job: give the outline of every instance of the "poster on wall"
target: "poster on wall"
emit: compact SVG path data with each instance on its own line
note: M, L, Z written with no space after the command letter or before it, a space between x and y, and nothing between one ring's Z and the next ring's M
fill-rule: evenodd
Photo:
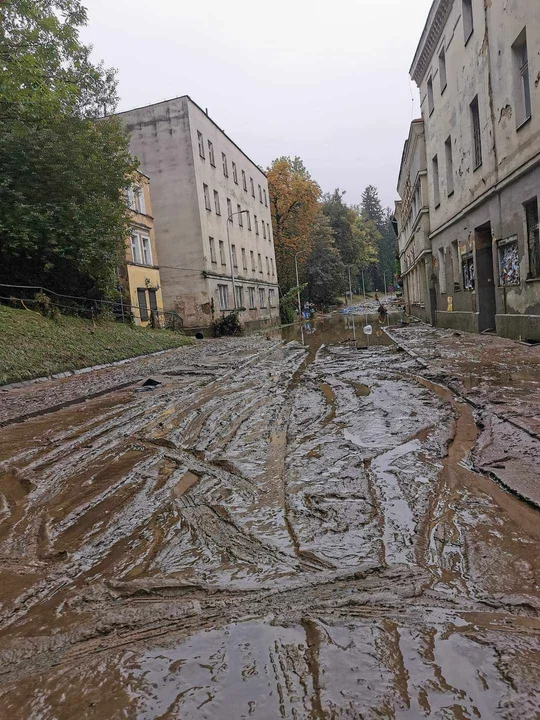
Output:
M472 253L468 254L463 256L462 264L463 274L463 281L465 290L475 290L475 274L474 261Z
M499 242L498 252L499 260L499 281L501 286L512 285L516 285L520 283L519 268L518 239L516 235Z

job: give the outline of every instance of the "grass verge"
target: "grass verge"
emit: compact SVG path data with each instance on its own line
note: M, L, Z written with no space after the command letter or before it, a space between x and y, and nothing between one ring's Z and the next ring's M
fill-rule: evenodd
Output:
M144 328L104 320L96 321L95 326L91 321L76 317L61 316L59 320L50 320L31 310L18 310L0 305L0 385L115 361L190 344L192 340L177 332Z

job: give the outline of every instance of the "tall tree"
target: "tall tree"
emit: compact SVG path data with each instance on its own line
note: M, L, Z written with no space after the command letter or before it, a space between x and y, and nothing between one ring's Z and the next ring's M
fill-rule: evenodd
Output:
M372 266L370 276L372 288L381 290L384 286L385 278L387 285L391 284L397 271L396 264L396 257L397 242L391 221L392 215L390 209L383 209L377 190L373 185L368 185L362 194L361 211L363 216L374 223L379 233L377 248L378 262Z
M127 136L116 117L96 120L103 111L114 109L117 100L115 72L90 62L90 48L79 42L79 29L86 21L86 13L79 0L9 0L0 6L0 165L0 279L4 282L46 285L57 291L82 293L91 290L107 294L115 286L115 268L123 253L128 226L124 199L121 193L136 165L129 153Z
M314 222L310 237L312 249L307 265L308 292L311 302L324 308L337 302L339 295L345 291L345 267L341 259L340 254L334 243L334 234L328 217L324 213L319 213Z
M294 256L298 253L301 279L304 278L306 261L311 251L311 230L319 209L318 203L321 193L320 187L311 177L300 158L280 157L275 160L267 170L277 269L281 288L284 293L296 284Z

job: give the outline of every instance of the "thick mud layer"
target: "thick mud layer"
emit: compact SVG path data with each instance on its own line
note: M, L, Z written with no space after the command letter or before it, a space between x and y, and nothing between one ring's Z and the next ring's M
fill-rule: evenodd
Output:
M444 388L418 376L419 365L379 335L381 344L357 348L342 317L310 333L309 349L299 343L270 340L230 341L204 345L204 359L190 365L183 353L167 359L155 390L126 389L2 429L0 454L0 706L9 718L313 718L539 718L540 536L538 513L470 469L469 458L478 437L472 410Z

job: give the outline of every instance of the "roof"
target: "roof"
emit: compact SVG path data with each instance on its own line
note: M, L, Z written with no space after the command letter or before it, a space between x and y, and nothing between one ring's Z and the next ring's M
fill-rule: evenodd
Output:
M222 134L233 144L242 155L266 177L266 173L261 169L259 165L252 160L227 134L208 114L207 111L203 110L188 94L180 96L134 108L114 114L116 115L120 115L160 105L169 103L173 101L186 99L198 108Z
M424 77L445 27L455 0L434 0L429 12L409 73L412 79L419 85Z

